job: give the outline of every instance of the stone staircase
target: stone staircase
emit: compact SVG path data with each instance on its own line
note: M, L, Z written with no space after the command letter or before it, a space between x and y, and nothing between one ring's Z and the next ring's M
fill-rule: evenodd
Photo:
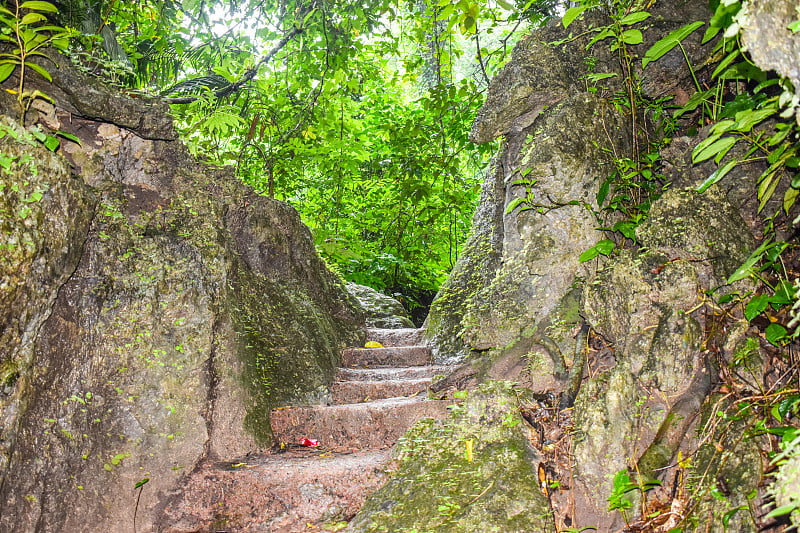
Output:
M278 533L325 531L326 525L348 520L357 512L368 494L382 485L387 477L383 469L391 448L402 434L421 417L445 417L449 400L427 400L427 390L435 374L445 374L446 367L432 365L430 350L420 344L420 331L415 329L368 329L368 339L382 344L385 348L348 348L342 352L343 367L338 370L337 379L331 388L332 405L290 406L273 409L271 419L276 445L275 452L241 461L219 463L195 472L188 481L180 501L166 510L166 515L175 518L166 530L172 533L268 531ZM319 441L317 448L300 446L302 438Z

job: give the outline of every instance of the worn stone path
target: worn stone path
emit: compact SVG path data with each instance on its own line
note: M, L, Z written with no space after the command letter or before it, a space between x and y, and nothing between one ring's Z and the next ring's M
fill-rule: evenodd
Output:
M427 390L435 374L445 374L446 367L432 365L430 349L420 344L420 331L415 329L368 329L368 339L382 344L385 348L347 348L342 355L343 367L339 369L336 382L331 386L331 405L289 406L272 410L271 421L277 446L275 452L242 460L207 465L192 475L185 486L180 501L164 511L171 519L169 533L208 532L247 532L252 531L282 533L335 530L335 524L348 520L358 511L368 494L383 484L387 477L383 467L388 462L390 449L404 432L422 417L444 417L450 401L427 399ZM300 446L302 438L320 441L317 447Z

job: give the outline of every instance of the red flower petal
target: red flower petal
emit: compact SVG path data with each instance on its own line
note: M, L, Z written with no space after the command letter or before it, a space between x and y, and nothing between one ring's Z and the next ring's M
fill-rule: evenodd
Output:
M313 439L303 438L300 443L302 446L309 447L314 447L319 446L319 441L315 439Z

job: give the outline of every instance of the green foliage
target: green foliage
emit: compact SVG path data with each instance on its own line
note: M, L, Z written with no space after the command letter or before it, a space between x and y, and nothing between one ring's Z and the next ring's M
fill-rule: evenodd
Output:
M642 480L638 482L632 481L627 470L623 469L616 473L613 479L613 484L611 493L607 501L609 502L608 511L619 511L622 515L627 524L628 522L628 510L634 506L635 500L635 496L643 494L662 484L656 480Z
M356 4L344 1L316 4L241 1L230 3L142 1L136 9L109 1L72 0L66 18L87 33L74 47L96 64L99 58L127 65L114 76L116 80L167 97L190 149L214 163L235 165L240 177L263 194L292 203L312 229L318 250L346 279L412 297L422 291L436 291L456 259L479 194L478 184L493 147L470 145L466 135L490 77L505 60L516 29L525 27L525 16L539 21L555 7L554 1L535 0L516 7L506 2L424 2L404 7L382 0ZM115 55L107 52L106 40L113 36ZM113 35L96 29L114 27Z
M796 176L800 164L798 136L800 129L793 117L799 100L788 80L770 79L747 60L736 37L739 29L736 17L740 7L738 2L717 2L716 11L704 38L706 42L722 31L724 36L716 45L715 52L724 57L714 71L713 76L717 81L717 87L704 91L698 91L697 96L678 111L682 113L697 107L701 102L710 103L708 98L714 94L717 100L713 103L711 117L715 122L710 129L708 137L695 147L692 157L694 163L698 163L712 158L719 165L739 142L744 142L750 147L743 158L730 158L697 189L703 191L722 179L739 163L760 160L766 161L767 167L758 179L759 211L763 210L774 195L781 181L785 180L788 184L783 195L782 207L787 214L800 194L800 181ZM747 85L749 91L738 94L735 99L724 104L719 100L725 86L731 79ZM777 86L781 92L774 91Z
M731 409L719 409L719 416L726 424L743 424L745 439L761 435L776 435L785 448L798 436L797 417L800 398L793 383L796 375L790 368L781 386L768 390L755 368L762 369L762 338L786 357L776 365L791 365L788 355L796 344L800 314L796 243L780 239L776 226L783 224L782 231L791 232L788 215L800 193L800 179L797 175L800 131L794 117L799 99L788 82L762 72L750 62L737 39L739 1L710 2L715 15L708 21L691 21L654 43L640 58L631 46L640 41L639 28L645 31L649 15L643 8L644 3L627 0L604 2L586 0L566 11L561 23L567 28L588 9L604 9L611 21L608 25L588 28L589 47L604 46L618 54L624 90L609 95L620 114L630 121L632 151L627 154L613 153L614 171L602 181L597 196L599 229L609 235L581 255L582 262L613 253L616 248L626 245L636 246L636 226L647 218L650 205L669 185L663 175L661 149L670 143L669 137L676 129L689 136L706 133L693 150L692 163L716 166L696 188L701 193L723 181L741 163L761 162L765 168L754 188L764 220L765 233L757 250L726 280L725 295L717 299L717 311L731 317L740 312L760 330L761 336L749 338L721 371L746 383L747 390L760 390L761 396L731 402ZM669 116L666 101L651 101L642 94L635 64L643 69L677 49L681 52L694 82L696 92ZM713 84L700 84L683 42L705 26L704 44L715 39L713 57L719 62L711 64ZM608 509L619 511L626 521L640 494L653 487L635 482L625 470L615 475ZM585 77L588 91L600 95L601 81L618 77L616 73L591 72ZM726 499L719 489L688 484L688 497L700 502L708 492L712 497ZM741 512L749 513L749 505L730 506L719 518L725 528L729 527ZM730 285L746 279L756 281L756 289L743 295L730 291ZM796 499L773 511L772 517L799 511ZM779 202L769 202L779 193L783 196L779 207L767 208ZM532 203L532 198L519 198L516 207Z
M19 121L24 124L25 114L35 98L52 99L40 90L26 90L27 71L32 70L48 81L53 81L50 73L43 67L32 61L32 58L41 57L48 59L43 49L51 46L64 51L67 47L72 33L63 27L52 25L48 20L48 15L58 13L57 8L49 2L34 0L20 2L16 0L13 11L0 4L0 42L10 43L13 47L10 52L0 52L0 82L6 81L16 70L18 79L16 93L19 109Z

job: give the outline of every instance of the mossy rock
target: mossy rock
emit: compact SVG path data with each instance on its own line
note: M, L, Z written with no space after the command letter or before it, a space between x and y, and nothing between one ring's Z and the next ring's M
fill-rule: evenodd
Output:
M534 533L554 530L548 500L538 488L537 469L539 456L526 439L519 410L517 391L507 382L488 382L475 391L445 420L424 419L415 425L399 442L394 456L399 465L385 486L372 495L350 525L350 531L362 533L389 532L463 532Z

